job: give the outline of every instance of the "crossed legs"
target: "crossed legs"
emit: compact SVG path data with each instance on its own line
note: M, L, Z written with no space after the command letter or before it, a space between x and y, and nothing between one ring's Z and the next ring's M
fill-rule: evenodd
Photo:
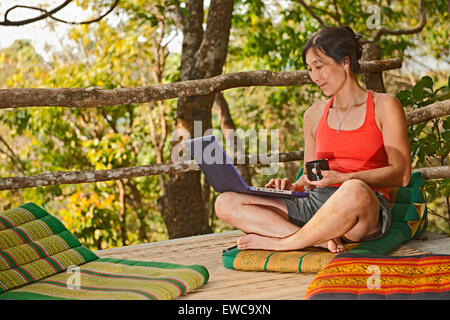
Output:
M237 242L239 249L295 250L330 242L343 236L352 241L359 241L372 234L377 232L380 207L377 197L367 184L357 178L344 182L340 187L324 204L316 213L311 220L301 228L288 221L286 205L282 199L255 196L228 192L220 195L216 200L215 207L217 216L229 224L247 233L247 235L239 238ZM330 250L336 252L341 251L338 241L335 247L328 245Z

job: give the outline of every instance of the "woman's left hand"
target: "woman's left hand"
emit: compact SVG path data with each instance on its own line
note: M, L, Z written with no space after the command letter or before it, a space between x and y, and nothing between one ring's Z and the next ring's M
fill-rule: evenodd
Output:
M337 184L341 184L345 181L344 176L344 174L336 171L326 170L321 170L322 179L317 181L310 181L306 173L304 175L305 181L309 184L314 186L317 188L322 188Z

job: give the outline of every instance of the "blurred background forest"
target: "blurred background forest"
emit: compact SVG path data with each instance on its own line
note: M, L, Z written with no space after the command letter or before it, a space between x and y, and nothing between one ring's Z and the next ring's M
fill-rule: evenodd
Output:
M122 0L111 14L95 23L70 26L57 34L58 45L41 45L46 39L24 37L0 48L0 88L59 88L78 87L127 88L154 85L179 81L181 48L177 43L183 35L172 15L174 8L181 2L181 12L187 16L182 1L158 0ZM5 177L40 174L57 171L107 169L167 162L170 157L171 135L175 127L177 100L172 99L133 105L122 105L100 108L22 108L0 110L0 176ZM227 58L222 73L256 70L289 71L306 69L301 60L301 51L308 38L321 26L319 19L330 25L349 25L366 39L372 39L377 30L368 28L367 23L373 13L367 9L373 4L380 9L381 25L391 29L406 28L419 24L418 0L344 1L340 0L315 2L295 1L235 0ZM163 191L165 176L150 176L132 179L88 184L52 186L0 191L0 210L6 210L32 200L59 217L67 227L89 248L100 249L168 239L168 233L158 205L158 199ZM403 60L402 68L382 73L387 93L398 96L407 111L449 98L449 5L447 1L423 1L427 22L422 32L400 35L383 35L377 41L381 46L383 59L398 57ZM316 85L304 85L297 87L251 87L228 90L223 93L235 126L244 130L280 129L280 152L303 150L303 113L315 101L326 99ZM409 127L413 168L449 165L450 123L448 117L443 117ZM450 179L426 180L429 210L430 230L450 235L449 200ZM275 176L262 176L258 167L249 167L253 185L264 185L271 177L287 177L293 180L302 164L300 160L280 164L280 171ZM89 15L95 16L110 6L112 1L92 1L78 0L75 4ZM229 226L215 219L213 205L216 195L211 188L209 225L214 233L229 230ZM212 127L221 130L220 108L216 103L212 110ZM40 32L47 34L56 33L57 21L46 19ZM0 25L0 36L17 32L19 27ZM9 7L2 1L0 14ZM41 1L42 6L54 4L50 1ZM311 7L318 19L308 12ZM11 6L20 1L10 1ZM37 42L43 50L37 50Z

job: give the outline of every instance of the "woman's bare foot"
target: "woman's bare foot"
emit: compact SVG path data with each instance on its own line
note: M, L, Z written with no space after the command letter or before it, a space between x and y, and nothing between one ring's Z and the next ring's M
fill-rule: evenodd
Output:
M274 250L283 250L281 240L280 238L275 238L253 234L248 234L237 239L237 245L238 249L242 250L251 249Z
M330 252L335 253L339 253L345 251L345 248L343 244L342 243L340 238L334 238L336 239L331 239L321 244L316 245L316 247L321 247L329 250Z
M283 242L283 238L278 238L263 236L255 234L248 234L237 239L237 246L239 250L253 249L272 250L276 251L289 250L297 250L302 248L293 247L284 241ZM329 240L325 243L316 246L323 247L334 253L339 253L345 251L345 249L342 243L340 238L338 238Z

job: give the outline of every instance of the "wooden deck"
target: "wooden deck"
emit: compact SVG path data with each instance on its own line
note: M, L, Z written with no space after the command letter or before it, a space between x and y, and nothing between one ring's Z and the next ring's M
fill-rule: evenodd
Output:
M120 258L132 260L151 261L158 261L189 265L194 264L199 264L204 266L208 269L210 276L208 283L194 292L180 297L179 299L194 300L302 300L307 289L316 274L310 274L263 272L252 272L231 270L222 266L222 250L235 245L237 238L243 234L240 230L221 233L197 236L151 243L97 251L96 254L100 257ZM450 237L445 237L430 233L426 233L427 240L423 241L412 240L406 243L396 251L403 255L417 254L421 252L450 254Z

